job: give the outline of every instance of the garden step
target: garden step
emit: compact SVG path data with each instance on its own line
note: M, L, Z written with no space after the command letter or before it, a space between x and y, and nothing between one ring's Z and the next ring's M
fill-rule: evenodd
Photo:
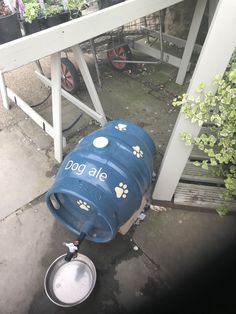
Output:
M222 187L202 185L198 184L179 183L175 192L174 197L174 203L176 204L183 205L200 207L216 209L218 207L224 205L228 206L229 209L236 212L236 200L230 200L228 201L224 199L223 195L226 191L226 189Z
M181 180L194 182L209 183L218 185L217 184L223 185L224 183L224 179L220 177L209 174L209 172L201 167L201 166L198 167L193 164L193 162L189 161L188 161L183 172L182 177L181 175Z

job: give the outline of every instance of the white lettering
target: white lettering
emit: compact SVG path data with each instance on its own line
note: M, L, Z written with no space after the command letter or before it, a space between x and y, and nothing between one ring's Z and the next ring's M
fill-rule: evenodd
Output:
M73 165L73 161L71 160L70 159L65 167L65 170L71 169L69 168Z
M91 176L95 176L97 171L96 168L92 168L89 172L90 177Z
M78 168L76 173L79 175L82 175L83 174L85 169L86 169L86 165L84 164L80 164Z
M79 165L78 163L74 163L71 168L74 172L75 171L78 169Z
M96 178L98 178L100 173L102 169L103 168L100 168L97 173L96 176Z
M99 177L99 180L103 182L107 179L107 174L104 172L102 172Z
M78 175L83 175L87 166L85 165L87 164L80 164L77 162L72 161L74 160L69 160L66 165L64 169L67 170L71 169L73 171ZM101 171L103 170L101 166L99 169L97 169L94 167L88 171L88 175L98 179L102 182L103 182L108 178L107 173Z
M76 172L77 175L82 175L84 172L86 168L86 165L84 164L80 164L76 162L74 164L73 160L69 160L64 169L67 170L69 170L71 167L71 170Z

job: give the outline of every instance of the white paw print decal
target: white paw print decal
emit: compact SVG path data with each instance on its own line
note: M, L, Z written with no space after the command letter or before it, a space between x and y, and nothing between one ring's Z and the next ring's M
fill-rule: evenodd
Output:
M143 158L143 152L139 146L134 146L132 147L133 149L133 154L138 158Z
M129 191L128 192L127 185L121 182L120 181L119 186L115 187L115 190L117 198L126 198Z
M78 200L77 203L81 209L88 211L90 210L90 206L87 202L80 200Z
M120 123L116 126L115 127L116 129L120 131L126 131L127 129L127 125Z

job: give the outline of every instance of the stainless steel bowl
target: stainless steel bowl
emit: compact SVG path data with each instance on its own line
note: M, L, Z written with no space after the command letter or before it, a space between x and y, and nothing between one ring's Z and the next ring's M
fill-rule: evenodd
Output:
M65 261L66 254L58 257L49 267L46 273L44 281L44 285L45 291L49 299L54 303L59 306L66 307L71 307L76 305L84 301L91 293L95 285L96 279L96 271L95 267L93 263L87 256L80 254L69 262Z

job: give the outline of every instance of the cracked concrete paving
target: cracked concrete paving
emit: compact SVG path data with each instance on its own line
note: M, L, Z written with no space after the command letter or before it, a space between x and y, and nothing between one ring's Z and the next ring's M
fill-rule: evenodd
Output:
M52 261L66 251L61 243L75 240L75 235L69 232L55 220L48 210L43 195L1 221L0 236L0 249L1 253L0 272L0 314L46 314L69 313L74 314L80 312L87 314L107 313L129 313L147 310L150 304L155 306L155 310L148 313L175 313L174 309L180 309L182 314L187 310L193 313L212 313L216 305L221 311L216 313L232 313L235 305L235 298L225 303L224 292L230 297L234 290L230 291L228 286L235 276L234 259L230 260L236 234L236 217L229 216L222 218L212 213L199 213L174 209L159 213L152 210L147 210L145 220L133 226L125 236L118 234L116 238L109 243L101 244L93 243L85 240L79 252L89 257L96 266L97 274L97 280L94 291L85 302L72 308L62 308L55 305L48 299L44 291L43 281L47 269ZM207 303L204 308L210 311L203 312L203 301ZM227 284L223 286L225 277L229 280ZM191 308L191 302L197 303Z
M81 310L85 313L126 313L151 300L147 286L150 282L157 292L153 294L158 296L158 286L161 291L167 286L160 269L143 254L140 247L138 251L134 250L135 243L132 239L131 235L133 231L125 236L118 235L114 241L106 244L97 244L85 241L81 249L81 253L86 255L93 261L96 266L98 276L95 291L91 297L83 304L77 306L72 309L66 309L60 308L49 301L44 292L43 282L45 273L52 260L58 256L65 253L65 249L62 245L63 241L72 241L74 236L57 223L47 209L42 196L1 221L0 236L0 251L6 253L1 257L0 270L1 279L0 284L1 297L0 302L0 314L47 313L75 313Z

